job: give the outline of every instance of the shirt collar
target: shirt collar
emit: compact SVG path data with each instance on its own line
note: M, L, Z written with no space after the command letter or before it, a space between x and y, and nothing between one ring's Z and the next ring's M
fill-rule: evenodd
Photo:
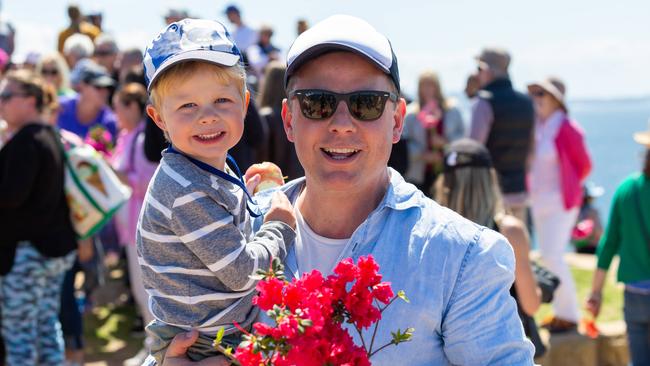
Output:
M396 171L390 167L388 168L390 182L387 190L383 198L378 207L379 208L387 207L396 210L406 210L413 207L422 207L424 204L424 195L413 185L405 181L403 177ZM305 184L305 178L302 177L286 183L281 189L287 196L292 203L296 201ZM272 195L273 189L259 193L256 197L263 209L267 209Z

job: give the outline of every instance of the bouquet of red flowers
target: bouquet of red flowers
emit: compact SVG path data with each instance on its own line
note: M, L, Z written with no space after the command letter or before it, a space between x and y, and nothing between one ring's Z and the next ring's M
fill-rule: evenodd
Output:
M258 295L252 301L275 322L275 326L259 322L254 324L252 333L240 328L244 334L244 340L235 351L221 346L222 329L215 340L215 345L236 364L244 366L333 365L370 365L369 358L386 347L411 340L414 329L409 327L404 331L391 332L392 340L388 343L375 348L374 342L378 324L384 310L397 299L409 302L402 290L395 296L389 282L381 282L382 276L378 273L379 267L372 256L359 258L357 265L349 258L340 262L336 267L333 274L325 278L319 271L315 270L289 282L284 278L282 264L275 258L270 270L260 272L261 280L257 285ZM344 323L352 324L360 336L362 345L355 344L352 337L344 327ZM361 331L374 325L372 339L366 342Z
M104 157L109 158L111 155L114 147L112 134L104 127L100 125L98 125L91 128L88 133L84 141L86 143L93 147L97 151L101 153Z

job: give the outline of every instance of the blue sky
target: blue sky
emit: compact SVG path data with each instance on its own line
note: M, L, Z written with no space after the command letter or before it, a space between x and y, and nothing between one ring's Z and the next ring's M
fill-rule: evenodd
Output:
M633 0L616 2L595 0L547 1L508 0L472 1L467 0L445 1L378 0L372 1L329 0L325 1L302 0L250 1L234 1L242 10L244 20L254 27L266 22L275 28L275 43L286 51L295 36L295 21L303 17L312 24L330 15L344 13L362 17L390 38L399 60L404 90L413 93L418 73L424 69L438 70L446 92L462 91L467 75L476 68L473 58L484 45L497 45L509 49L512 54L511 76L516 85L522 89L528 82L553 74L563 78L567 82L569 99L612 98L650 96L650 0ZM95 8L104 12L104 28L116 37L121 47L143 47L163 26L162 14L170 7L182 5L194 16L226 21L222 11L229 2L194 0L177 1L96 0L77 2L84 12ZM67 25L66 5L70 2L61 0L4 0L2 12L17 28L17 54L24 54L30 50L47 51L54 49L58 31Z

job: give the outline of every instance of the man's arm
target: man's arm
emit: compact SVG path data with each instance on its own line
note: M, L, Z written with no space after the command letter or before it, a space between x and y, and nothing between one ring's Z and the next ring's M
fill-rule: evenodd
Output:
M478 98L472 107L472 113L470 127L469 138L473 139L483 144L486 143L493 123L494 117L493 111L490 104L486 99Z
M453 365L533 365L533 346L525 337L522 325L518 315L515 301L509 292L514 280L515 263L513 250L504 237L491 230L484 229L477 241L468 248L459 273L448 305L443 315L442 334L445 355Z

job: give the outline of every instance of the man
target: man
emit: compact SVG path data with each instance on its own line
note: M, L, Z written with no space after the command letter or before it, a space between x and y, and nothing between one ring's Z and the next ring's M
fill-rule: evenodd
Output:
M371 359L374 365L531 365L533 348L524 336L514 300L509 293L514 277L514 255L505 238L491 230L476 225L431 200L387 166L392 144L400 140L406 105L404 99L398 97L400 90L398 64L388 39L363 20L349 16L337 15L320 22L297 38L288 53L286 78L287 98L283 104L282 114L288 139L295 144L298 157L305 170L305 177L287 183L282 189L294 204L297 221L297 239L285 262L286 276L298 276L315 268L328 275L340 259L372 254L378 263L384 280L391 282L394 289L405 291L411 303L395 302L382 315L375 344L384 344L390 340L390 331L415 327L412 341L382 350ZM174 346L174 357L180 356L177 351L194 336L189 334ZM172 358L170 365L183 365L183 359ZM263 202L271 192L266 191L257 197Z
M256 43L248 47L246 54L248 62L258 79L258 84L261 85L267 64L271 61L280 59L280 49L273 44L271 40L273 33L273 29L268 25L262 25L259 30L259 39Z
M14 51L15 45L15 36L16 32L14 27L12 23L5 19L5 14L2 14L1 11L2 4L0 1L0 48L11 58Z
M189 17L189 13L187 10L183 9L174 8L170 8L164 15L163 17L166 25L169 25L173 23Z
M94 40L94 51L93 55L96 62L105 68L114 79L117 79L118 73L116 69L119 50L116 40L111 36L106 34L102 34Z
M248 26L243 22L239 8L233 5L231 5L226 8L225 13L228 19L235 27L235 29L232 33L235 43L242 52L245 53L247 49L258 41L258 34L255 30Z
M526 163L532 143L532 135L534 120L534 112L531 100L525 95L514 90L508 74L508 69L511 59L509 54L504 50L496 48L485 48L477 58L478 64L478 78L482 89L472 108L472 116L469 137L483 143L488 149L492 157L499 179L504 197L504 203L506 210L523 221L527 223L526 206L527 197L525 180L526 170Z
M85 21L78 6L74 5L70 5L67 10L70 21L70 26L59 33L58 40L58 46L57 48L60 53L64 53L64 44L67 39L74 34L80 33L89 37L93 40L101 33L101 30L92 24Z

